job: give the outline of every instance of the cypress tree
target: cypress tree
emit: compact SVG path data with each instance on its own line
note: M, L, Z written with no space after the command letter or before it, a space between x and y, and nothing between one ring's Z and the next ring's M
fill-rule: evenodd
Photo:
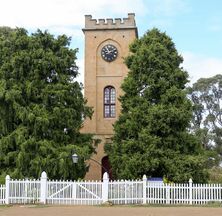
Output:
M129 72L122 85L124 95L119 98L122 105L122 111L120 116L114 127L115 134L113 138L113 144L105 147L109 156L113 170L113 173L116 178L140 178L144 175L155 177L166 177L168 180L178 182L186 182L191 178L195 181L202 182L207 180L207 174L204 168L206 161L200 144L194 135L190 134L188 130L192 115L192 105L190 101L186 96L185 86L188 81L188 74L180 65L183 60L177 51L173 42L166 34L161 32L157 29L152 29L145 34L142 38L136 40L130 47L130 55L124 60L129 70Z
M46 171L50 178L76 179L84 176L86 171L86 167L83 159L76 165L72 165L71 155L74 149L81 155L90 156L93 151L91 135L81 134L80 129L82 125L84 117L89 117L93 114L91 108L87 107L81 91L83 87L75 80L78 73L78 68L76 65L76 54L78 50L69 48L71 38L64 35L55 37L47 32L37 31L29 36L25 29L20 28L14 29L2 28L0 32L0 175L4 176L9 173L13 178L18 178L29 177L38 178L42 171Z

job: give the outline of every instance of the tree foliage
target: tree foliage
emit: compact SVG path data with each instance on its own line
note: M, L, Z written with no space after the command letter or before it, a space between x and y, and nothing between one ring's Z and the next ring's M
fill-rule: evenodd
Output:
M131 54L124 60L129 70L129 72L122 85L124 95L119 98L122 104L122 111L118 121L114 125L115 132L112 145L106 146L106 150L109 156L113 170L114 176L120 178L140 178L144 175L156 177L165 177L171 181L180 182L188 181L190 177L195 181L204 182L207 176L204 169L205 158L202 154L201 145L193 135L188 133L187 129L192 116L192 105L190 101L186 96L185 87L188 75L180 66L183 60L178 54L174 44L170 38L165 34L156 29L152 29L145 34L142 38L136 40L130 47Z
M42 171L45 170L50 178L76 179L84 176L86 169L83 159L78 165L72 165L71 156L73 149L83 155L88 156L93 152L91 135L84 135L79 132L84 117L90 117L92 113L91 108L87 107L81 91L82 87L75 79L78 73L78 67L75 65L77 49L69 49L70 40L67 36L61 35L56 38L47 32L43 32L39 30L31 35L28 35L25 29L18 28L16 29L2 28L0 31L0 132L0 175L10 174L13 177L19 178L26 177L39 177Z
M190 97L194 105L194 112L192 124L192 128L195 133L199 136L203 146L207 149L212 149L216 150L216 152L222 156L222 97L222 75L218 74L210 78L200 78L197 82L193 84L192 88L189 89Z

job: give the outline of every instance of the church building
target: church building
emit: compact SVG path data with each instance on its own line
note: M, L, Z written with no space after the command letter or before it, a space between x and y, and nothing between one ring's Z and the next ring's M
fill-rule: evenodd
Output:
M91 133L95 134L95 139L100 139L101 141L96 148L97 153L93 155L92 160L88 160L89 166L89 170L86 175L85 179L99 180L101 179L104 171L107 170L111 178L112 174L108 158L104 151L104 144L111 144L111 139L113 135L113 125L118 118L121 110L121 105L118 99L122 92L120 86L127 74L128 70L124 62L124 57L128 56L129 52L129 46L138 36L135 20L135 14L129 13L127 18L119 19L121 18L111 19L92 19L92 15L85 15L85 27L83 30L85 37L85 66L84 89L84 95L87 100L87 105L93 108L94 113L93 114L92 119L86 119L82 131L84 133Z

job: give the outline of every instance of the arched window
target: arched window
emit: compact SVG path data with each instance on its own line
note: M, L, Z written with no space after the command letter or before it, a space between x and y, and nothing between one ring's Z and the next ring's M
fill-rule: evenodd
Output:
M114 118L116 115L116 107L115 103L116 99L116 93L115 88L111 86L108 86L104 88L104 117L107 118Z

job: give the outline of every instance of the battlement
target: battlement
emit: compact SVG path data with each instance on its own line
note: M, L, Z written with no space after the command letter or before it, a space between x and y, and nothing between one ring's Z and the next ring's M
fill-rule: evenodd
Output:
M84 30L101 29L110 29L127 28L136 28L135 18L135 14L133 13L128 13L128 18L122 18L124 19L119 18L111 19L113 18L101 19L92 19L92 16L90 15L85 15L85 26Z

